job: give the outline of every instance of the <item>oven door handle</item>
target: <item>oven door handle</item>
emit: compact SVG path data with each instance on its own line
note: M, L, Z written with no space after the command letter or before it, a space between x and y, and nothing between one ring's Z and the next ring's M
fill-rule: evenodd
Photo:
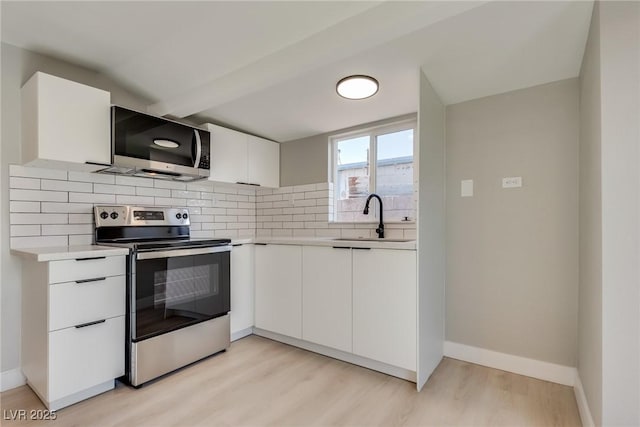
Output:
M224 245L222 246L181 249L173 249L144 252L138 252L136 256L136 260L167 258L185 256L189 256L205 254L209 254L227 252L231 252L231 245Z

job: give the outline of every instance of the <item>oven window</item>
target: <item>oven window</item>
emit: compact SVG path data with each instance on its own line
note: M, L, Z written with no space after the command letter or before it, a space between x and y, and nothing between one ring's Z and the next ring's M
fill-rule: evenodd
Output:
M136 261L135 317L136 321L134 342L226 314L230 310L229 285L229 252L211 254L180 256Z

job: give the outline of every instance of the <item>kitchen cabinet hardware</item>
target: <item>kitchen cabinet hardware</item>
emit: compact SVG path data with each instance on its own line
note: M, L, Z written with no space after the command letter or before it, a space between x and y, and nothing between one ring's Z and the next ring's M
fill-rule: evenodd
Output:
M80 280L76 280L75 283L77 284L81 284L93 282L104 281L106 280L106 277L100 277L98 278L86 279Z
M338 249L351 249L351 247L345 246L334 246L331 248Z
M100 257L92 257L82 258L78 258L74 259L77 261L88 261L93 260L106 259L106 257L104 256Z
M262 185L258 183L254 183L246 182L236 181L236 184L246 185L253 186L260 186Z
M75 326L76 329L84 328L90 326L96 325L98 324L105 323L106 321L106 319L102 319L102 320L95 321L82 324L78 325Z
M112 165L107 163L97 162L89 161L85 161L85 164L92 165L100 166L111 167Z
M352 247L352 249L357 250L371 250L371 248L369 247Z
M232 247L238 247L243 246L243 244L232 244Z
M267 243L255 243L255 245L262 246L267 246Z

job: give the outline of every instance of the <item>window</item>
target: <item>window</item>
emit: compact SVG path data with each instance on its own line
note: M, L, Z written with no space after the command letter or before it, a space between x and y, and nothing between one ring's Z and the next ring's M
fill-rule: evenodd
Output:
M370 215L363 215L363 210L366 198L371 193L377 193L383 200L385 221L415 220L414 185L414 141L415 121L407 121L341 135L330 137L333 171L334 197L333 222L373 222L377 220L379 209L375 200L376 205L370 205Z

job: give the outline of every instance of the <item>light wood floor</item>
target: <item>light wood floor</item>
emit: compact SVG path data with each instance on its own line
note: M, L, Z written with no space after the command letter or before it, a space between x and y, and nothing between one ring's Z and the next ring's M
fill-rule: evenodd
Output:
M58 411L56 421L24 422L1 421L2 425L99 426L312 426L338 425L359 426L444 426L451 425L524 426L581 425L572 388L445 358L420 393L416 393L415 384L256 336L250 336L234 343L227 352L205 360L137 390L119 384L115 390ZM0 394L3 416L11 409L45 409L27 385Z

